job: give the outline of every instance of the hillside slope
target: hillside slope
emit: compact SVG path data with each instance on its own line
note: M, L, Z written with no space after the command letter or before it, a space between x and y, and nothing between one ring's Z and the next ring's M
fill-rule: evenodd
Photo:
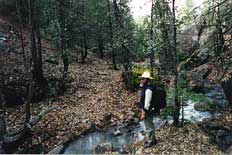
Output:
M46 115L33 129L32 138L24 142L18 149L17 153L46 153L57 146L64 143L74 135L78 135L95 124L100 128L110 124L113 125L131 118L131 116L138 117L139 110L135 103L139 101L139 92L132 93L126 90L122 82L122 71L116 71L111 69L111 64L109 60L100 59L94 54L90 53L85 64L77 63L71 63L69 70L69 77L68 90L62 95L56 97L52 97L38 103L32 105L33 116L37 115L44 107L56 107ZM217 145L211 142L209 137L198 125L190 124L178 129L171 126L165 126L157 131L158 144L152 148L146 149L143 148L143 142L132 145L132 153L159 153L180 153L191 154L195 153L202 154L219 154L221 151ZM19 40L17 36L13 37L16 33L16 29L11 30L7 28L2 32L7 40L0 44L8 47L15 45L15 52L7 51L1 52L1 72L7 77L13 81L18 81L27 80L24 75L26 72L24 68L20 52ZM23 104L14 108L7 108L7 119L8 131L15 131L22 125L25 118L25 108ZM61 73L59 72L62 67L61 65L52 65L44 62L45 77L52 77L59 78ZM47 41L43 41L45 50L43 54L44 59L57 52ZM29 47L28 34L25 30L25 35L27 46L27 57L30 58ZM6 19L1 19L0 28L10 26ZM231 115L227 113L229 121Z

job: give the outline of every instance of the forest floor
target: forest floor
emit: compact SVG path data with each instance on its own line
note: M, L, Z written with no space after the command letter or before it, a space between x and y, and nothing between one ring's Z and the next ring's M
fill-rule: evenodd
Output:
M121 77L121 71L116 71L112 70L109 62L105 60L101 60L94 56L90 56L86 64L75 64L71 65L70 70L75 75L76 79L70 84L69 89L64 95L41 102L34 105L33 110L35 115L44 107L52 106L56 108L50 112L34 127L32 135L32 143L28 144L27 142L21 146L19 152L39 151L37 149L42 147L44 152L47 152L65 142L74 135L78 135L91 127L91 125L95 124L99 127L103 127L110 124L115 124L128 118L132 112L138 113L139 109L135 104L139 99L139 92L131 93L124 88ZM211 141L209 135L202 130L197 124L189 124L181 128L176 128L172 126L166 126L158 129L156 133L158 142L156 146L147 149L143 148L143 142L140 142L133 144L132 149L136 153L150 153L155 154L168 153L194 154L192 153L203 154L221 154L221 149ZM24 105L9 114L8 123L17 128L17 126L13 125L21 119L21 123L23 122L24 110ZM227 124L231 123L232 117L231 113L227 112L223 118ZM110 122L107 122L107 116L111 117Z
M139 110L135 103L139 101L139 92L129 92L124 86L122 80L122 70L112 70L110 61L105 59L100 59L94 54L89 53L85 64L79 63L74 63L70 65L69 72L69 78L71 82L68 85L68 89L66 93L58 97L50 98L38 103L34 103L32 106L32 115L35 116L44 108L49 107L56 107L42 118L42 119L33 129L32 138L21 144L17 152L20 153L38 153L42 152L46 153L58 146L66 142L69 138L80 134L95 124L100 128L110 124L116 124L131 117L131 113L139 114ZM132 153L173 154L220 154L222 151L216 144L211 141L209 135L202 130L201 127L196 124L189 124L181 128L176 128L172 126L165 126L157 130L156 134L159 143L155 146L147 149L143 148L143 142L139 142L132 145ZM15 131L22 125L25 118L25 109L24 104L15 108L7 108L7 119L8 131ZM60 76L59 70L62 66L45 65L45 76L48 77L51 73L58 77ZM11 57L7 57L7 63L3 63L8 66L8 62L14 63L19 66L23 66L16 63L22 60L11 53ZM231 112L226 112L221 118L226 124L231 124L232 116ZM43 55L49 54L49 51Z

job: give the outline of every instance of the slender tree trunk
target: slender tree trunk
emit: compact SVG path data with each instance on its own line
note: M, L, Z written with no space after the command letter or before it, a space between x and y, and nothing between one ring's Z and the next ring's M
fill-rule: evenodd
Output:
M68 57L66 49L66 44L65 37L66 29L65 31L66 27L66 23L65 8L65 1L63 0L59 0L59 22L61 30L60 35L60 45L63 64L63 79L67 79L69 63Z
M2 90L3 88L3 79L0 79L1 80L0 83L1 84L0 87L0 104L1 102L0 107L0 141L3 141L4 139L5 134L6 136L6 123L5 116L6 118L6 113L5 102L6 104Z
M25 109L26 113L24 114L26 114L25 123L25 128L27 124L29 124L31 117L31 102L33 97L34 91L33 93L34 89L34 83L32 77L31 77L29 86L28 90L27 101L26 99Z
M88 51L87 52L88 48L87 37L85 32L84 31L83 38L83 49L81 54L82 58L82 63L85 63L85 61L87 57Z
M0 110L0 153L2 154L6 153L5 152L3 145L4 137L6 136L7 132L6 126L6 122L5 118L6 116L5 101L2 91L2 88L3 84L2 86L3 81L1 81L0 84L1 84L0 89L0 107L1 105Z
M103 41L101 34L98 34L98 45L99 57L102 59L104 56L104 51L103 53L104 48Z
M16 8L19 21L19 35L21 42L22 53L23 59L24 64L25 68L28 68L26 64L25 48L24 41L23 30L21 29L23 29L22 14L21 10L22 6L23 5L22 0L18 0L17 2L16 0Z
M42 49L40 32L38 24L38 20L36 19L35 20L34 11L33 1L32 0L28 0L29 19L29 23L31 35L30 40L31 38L31 46L32 62L33 68L32 72L33 76L33 80L40 85L44 85L45 79L43 75L42 62ZM38 15L36 18L39 18Z
M112 22L111 9L110 0L107 0L108 6L108 15L109 23L110 37L110 44L111 54L112 62L112 66L114 70L117 70L116 58L115 51L113 45L113 26Z
M36 31L37 45L37 62L38 60L37 65L38 69L37 70L38 77L37 77L39 81L40 84L43 84L44 80L43 72L42 63L42 47L41 36L39 27L36 27Z
M154 0L152 0L151 13L151 21L150 36L150 40L152 43L151 54L150 52L151 56L150 54L150 59L151 73L152 77L154 74L154 70L153 72L154 66L154 46L153 48L154 38L153 39L154 32L153 28L154 20L153 16L154 10Z
M33 2L30 0L28 0L28 4L29 16L29 22L31 37L30 35L31 43L31 50L32 58L33 72L32 70L33 74L33 78L36 82L37 80L37 76L38 78L37 72L38 74L37 69L38 68L37 65L38 67L37 62L38 62L37 59L36 41L35 38L35 27L33 15Z
M179 126L179 122L180 108L180 104L178 98L178 89L177 87L178 83L177 79L178 81L178 77L177 64L178 64L177 59L177 52L176 45L177 47L176 38L176 26L175 9L175 0L172 0L172 4L173 20L173 45L174 61L174 89L175 105L175 110L174 123L177 126Z
M217 45L216 52L216 56L220 56L221 54L224 50L224 44L225 40L224 39L222 27L222 23L220 17L220 8L218 5L217 14L216 24L217 34Z

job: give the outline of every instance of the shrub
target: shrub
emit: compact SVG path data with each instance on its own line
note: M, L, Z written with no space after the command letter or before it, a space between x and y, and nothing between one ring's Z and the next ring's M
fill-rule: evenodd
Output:
M163 116L174 116L175 112L175 107L171 105L168 106L161 110L160 115Z

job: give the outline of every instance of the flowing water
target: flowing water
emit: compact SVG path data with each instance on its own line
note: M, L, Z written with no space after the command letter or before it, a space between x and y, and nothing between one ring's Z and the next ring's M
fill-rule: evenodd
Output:
M67 154L92 154L96 153L96 149L99 145L103 144L107 144L112 145L112 150L114 151L118 151L122 153L124 152L127 153L125 149L127 148L129 144L136 141L140 141L144 140L145 136L145 135L144 131L145 127L143 122L141 122L137 125L133 125L129 127L124 126L123 124L116 127L112 127L105 131L106 132L96 131L80 137L72 143L66 148L64 153ZM172 118L170 117L165 119L159 117L155 117L154 120L156 129L163 125L167 122L172 123ZM118 132L119 134L117 135L114 134Z
M90 133L84 136L81 136L71 143L69 145L65 150L64 154L88 154L99 153L95 150L102 144L106 144L109 148L110 146L112 151L118 151L122 153L129 153L124 150L130 145L130 144L136 141L139 141L144 140L145 136L144 129L145 131L145 127L143 122L141 122L137 125L128 126L124 124L123 124L107 129L105 132L97 131ZM214 115L219 115L219 113L201 112L194 109L194 104L196 104L192 101L187 101L186 107L185 105L184 108L184 119L194 122L198 122L203 120L203 119L212 117ZM205 90L205 95L212 98L217 101L219 102L222 107L225 107L226 103L225 97L223 93L224 92L221 92L222 89L217 87L213 87L213 88ZM161 118L163 117L154 117L155 128L159 128L165 124L172 124L173 122L173 118L171 117ZM180 118L182 117L181 115Z

